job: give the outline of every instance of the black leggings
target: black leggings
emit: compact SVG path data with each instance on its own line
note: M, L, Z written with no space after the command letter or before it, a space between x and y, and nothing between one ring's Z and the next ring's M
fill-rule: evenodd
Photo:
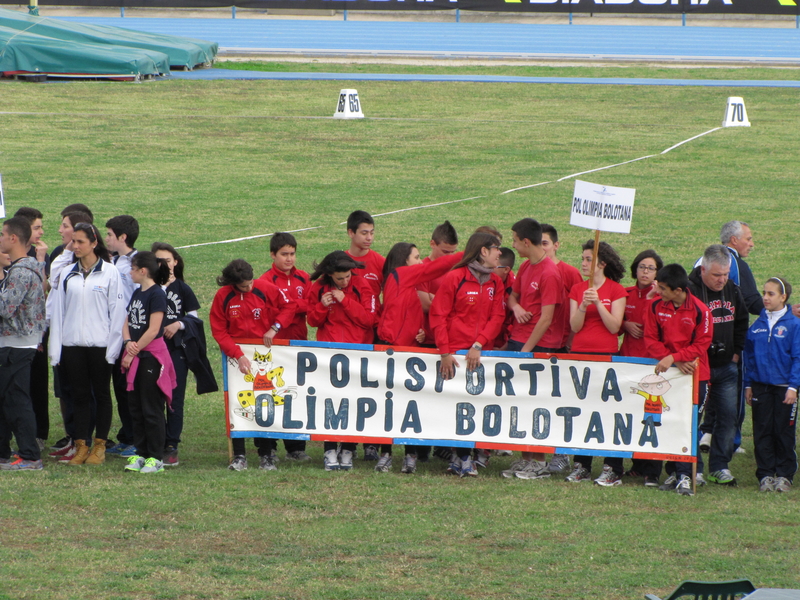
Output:
M74 427L76 439L89 440L93 396L96 403L96 437L104 440L108 439L112 416L112 404L110 388L112 366L105 361L106 347L63 346L61 356L62 373L66 375L72 394L74 406Z

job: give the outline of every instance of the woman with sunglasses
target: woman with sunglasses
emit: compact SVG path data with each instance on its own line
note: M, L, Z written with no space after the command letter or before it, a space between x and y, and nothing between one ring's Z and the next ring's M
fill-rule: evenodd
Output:
M126 317L126 307L121 299L121 282L118 270L109 261L109 255L96 228L88 223L82 222L74 225L71 243L74 263L61 272L57 285L52 289L53 300L50 318L51 338L49 349L51 364L60 364L72 392L74 406L75 454L68 464L102 464L105 460L105 446L112 420L112 403L110 391L111 369L122 347L122 326ZM93 397L96 404L95 439L90 453L88 445Z

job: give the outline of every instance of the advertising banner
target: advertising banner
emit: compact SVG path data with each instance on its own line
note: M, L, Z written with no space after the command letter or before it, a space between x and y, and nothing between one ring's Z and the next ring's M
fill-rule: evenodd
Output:
M250 373L241 373L235 359L224 358L226 414L229 437L262 437L311 440L472 447L554 453L645 458L691 462L696 458L696 410L693 378L674 368L660 376L653 373L655 361L605 356L559 355L500 352L485 352L479 368L468 372L462 355L455 379L444 381L439 373L439 355L432 349L398 349L381 346L296 342L266 348L255 340L239 342L252 365Z
M799 15L798 0L239 0L234 2L230 0L81 0L81 6L177 8L226 7L233 5L241 8L276 9L355 10L442 10L451 9L510 12L611 13L634 13L673 14L690 13ZM42 7L63 5L70 6L75 5L75 0L47 0L40 3ZM20 4L15 0L0 0L0 4Z

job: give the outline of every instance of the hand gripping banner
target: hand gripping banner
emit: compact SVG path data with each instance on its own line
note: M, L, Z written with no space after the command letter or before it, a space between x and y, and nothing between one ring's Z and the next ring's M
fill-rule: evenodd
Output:
M620 357L484 352L479 369L467 372L463 355L455 379L444 381L438 373L439 355L431 349L303 342L276 342L268 349L256 340L239 341L252 370L242 374L235 359L223 357L228 436L362 442L377 444L413 444L637 458L694 462L696 454L697 405L694 379L673 368L662 375L655 375L652 360Z

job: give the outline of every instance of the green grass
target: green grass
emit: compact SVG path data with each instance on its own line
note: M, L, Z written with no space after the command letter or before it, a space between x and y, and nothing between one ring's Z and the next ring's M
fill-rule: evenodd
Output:
M300 266L307 268L331 250L347 246L342 220L357 207L377 213L477 196L476 200L377 218L377 250L384 253L399 240L425 245L435 224L450 218L465 240L470 229L489 222L504 231L524 215L557 225L564 244L562 256L574 264L590 232L567 225L573 180L502 195L502 191L658 152L721 124L727 95L744 96L753 128L719 130L662 156L583 176L588 181L638 189L632 235L604 235L629 262L640 249L654 246L666 260L690 265L717 236L720 224L735 217L752 223L757 246L749 261L759 282L777 273L800 282L800 268L795 260L800 114L795 90L360 82L170 82L137 85L92 83L1 85L0 161L8 211L29 204L45 211L46 242L57 245L57 212L69 202L87 202L101 224L115 214L132 213L141 221L140 249L159 239L182 245L319 225L322 229L298 234ZM189 396L181 466L159 477L123 476L119 458L95 469L48 465L43 473L4 473L0 480L0 597L64 599L99 596L110 599L281 598L317 599L640 598L647 592L666 593L683 578L718 580L747 576L763 587L797 587L800 515L797 495L758 495L748 425L745 430L747 455L732 462L740 489L703 488L693 500L645 489L636 482L612 490L552 481L506 481L498 476L510 459L497 459L475 482L446 478L440 462L424 465L416 476L378 475L360 460L352 473L323 473L320 446L312 444L313 465L281 464L278 473L228 472L221 394ZM246 257L259 273L269 267L267 238L238 243L186 249L187 277L207 311L215 290L214 277L231 258ZM357 87L368 120L345 122L329 120L342 87ZM61 436L60 417L53 401L51 442ZM664 77L660 71L638 70L636 76Z

